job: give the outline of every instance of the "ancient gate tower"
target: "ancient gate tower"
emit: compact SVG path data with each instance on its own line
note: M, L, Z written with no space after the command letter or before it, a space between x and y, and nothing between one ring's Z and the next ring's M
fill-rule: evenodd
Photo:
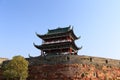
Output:
M76 36L73 31L73 27L72 30L70 26L69 27L61 28L54 29L50 30L48 30L47 34L43 35L38 34L36 33L37 36L43 40L42 43L43 41L42 45L36 45L34 44L35 47L41 50L41 56L57 55L77 55L78 50L82 48L79 48L76 46L74 41L80 38Z
M41 45L38 45L34 44L34 45L37 49L41 50L41 55L37 57L31 57L26 59L29 61L29 75L28 80L120 80L120 60L116 60L107 58L93 57L91 56L77 55L79 49L83 48L81 46L80 48L75 45L75 40L80 39L74 33L72 28L69 25L69 27L53 29L48 31L46 34L42 35L36 33L37 36L43 40Z

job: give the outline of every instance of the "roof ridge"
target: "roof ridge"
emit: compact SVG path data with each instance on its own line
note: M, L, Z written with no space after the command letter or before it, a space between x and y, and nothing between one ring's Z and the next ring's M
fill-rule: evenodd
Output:
M63 28L59 27L55 29L51 29L50 31L48 28L48 33L46 34L50 34L59 33L66 32L70 30L71 26L67 26L69 27L65 27Z
M67 26L69 27L59 27L55 29L48 29L48 31L50 31L60 29L70 29L71 26Z

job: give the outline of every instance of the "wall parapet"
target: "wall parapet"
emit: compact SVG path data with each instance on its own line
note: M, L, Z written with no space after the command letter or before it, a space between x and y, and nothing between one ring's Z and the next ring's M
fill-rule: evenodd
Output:
M27 58L25 58L29 61L30 65L34 65L47 64L72 64L76 63L79 64L83 63L92 64L100 64L109 65L113 66L111 65L116 66L120 66L120 60L113 59L107 58L97 57L82 55L55 55L53 56L47 56L43 57L41 56L37 57Z

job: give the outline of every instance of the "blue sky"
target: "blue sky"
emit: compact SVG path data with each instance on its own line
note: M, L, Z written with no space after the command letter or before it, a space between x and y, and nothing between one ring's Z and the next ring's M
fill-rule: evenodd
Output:
M38 56L40 55L40 51L33 46L33 41L37 44L41 44L41 40L35 35L35 31L36 32L40 34L44 34L46 33L48 29L54 29L58 27L65 27L70 25L74 26L74 31L77 36L81 36L81 39L77 40L76 42L77 46L83 46L82 50L79 51L79 55L85 55L103 57L118 59L120 59L120 1L118 0L0 0L0 57L12 58L13 56L17 55L21 55L27 58L29 53L32 56Z

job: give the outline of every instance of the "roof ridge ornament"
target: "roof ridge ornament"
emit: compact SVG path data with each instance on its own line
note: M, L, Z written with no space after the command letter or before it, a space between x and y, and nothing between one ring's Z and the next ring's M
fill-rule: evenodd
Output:
M38 35L36 31L35 33L37 35Z
M75 26L72 26L72 31L74 27Z
M71 29L71 25L67 26L70 28L68 29Z
M35 34L39 37L40 36L36 31Z
M82 37L80 36L77 38L80 39Z
M29 58L33 58L32 57L29 53L28 56Z
M50 29L47 30L50 31Z

